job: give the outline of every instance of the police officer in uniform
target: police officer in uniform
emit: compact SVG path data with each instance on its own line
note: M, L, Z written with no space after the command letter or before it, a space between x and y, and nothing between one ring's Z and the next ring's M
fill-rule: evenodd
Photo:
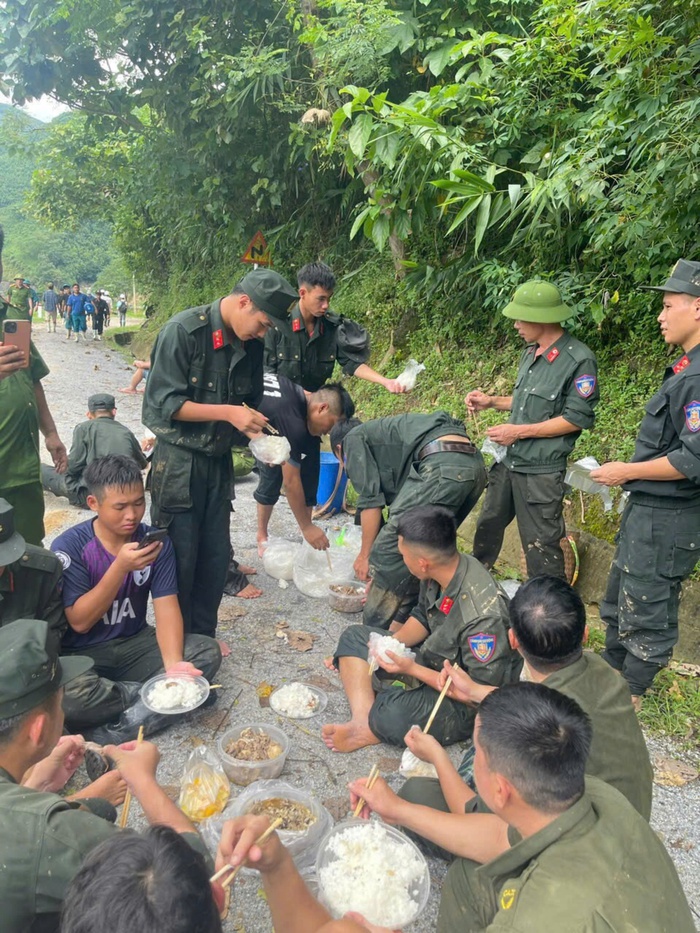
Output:
M405 391L397 381L383 377L369 366L370 346L367 331L355 322L330 310L330 301L337 282L330 268L322 262L306 264L298 272L299 302L292 308L290 321L278 322L268 332L265 339L265 370L284 376L311 392L315 392L331 378L337 361L344 373L381 385L393 394Z
M58 558L51 551L26 543L24 539L15 529L14 508L4 499L0 499L0 628L20 618L45 620L48 624L53 646L57 650L67 626L59 585L63 568Z
M609 486L620 485L631 494L622 517L617 547L604 600L601 604L601 617L607 625L605 659L627 679L636 709L658 671L668 664L678 637L678 607L682 582L691 574L700 556L700 262L678 260L666 283L649 289L663 292L663 309L657 318L666 344L682 347L682 354L666 369L661 387L647 404L631 462L609 462L591 473L591 479Z
M490 569L498 558L507 526L516 517L530 577L548 573L565 579L564 560L560 542L565 533L562 506L567 459L582 429L593 427L595 406L599 398L596 359L591 350L563 329L562 324L572 314L555 286L541 281L530 281L519 287L502 313L515 321L515 328L528 345L523 351L512 396L491 396L479 390L469 392L465 400L468 411L474 413L490 408L511 413L508 423L488 428L488 437L506 449L503 459L489 470L489 486L475 532L473 554Z
M184 311L174 316L160 331L151 355L151 372L144 395L143 421L157 436L151 469L152 523L167 527L176 553L179 597L186 632L213 636L230 556L229 523L233 490L232 445L261 432L268 420L255 409L263 395L263 338L274 320L284 320L297 293L285 279L273 270L256 270L247 274L228 296L207 305Z
M358 507L361 511L362 545L353 569L360 580L372 580L363 612L363 624L387 629L393 621L404 622L418 599L419 582L408 569L398 549L398 519L405 511L420 505L442 505L453 513L458 527L477 502L485 485L485 471L482 457L468 438L463 424L442 410L429 414L410 413L382 418L363 423L354 418L338 424L330 432L331 448L344 466L358 496ZM382 528L384 507L388 509L388 519Z

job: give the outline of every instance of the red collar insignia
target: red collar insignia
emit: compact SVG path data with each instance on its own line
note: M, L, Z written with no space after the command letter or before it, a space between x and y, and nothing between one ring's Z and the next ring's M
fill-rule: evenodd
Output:
M223 347L224 343L223 333L222 329L218 329L212 333L212 337L213 345L214 349L217 350Z
M559 356L559 352L558 348L554 347L546 354L547 361L551 363Z
M672 367L674 374L678 373L685 369L690 363L689 357L685 353Z
M293 332L298 332L302 330L303 324L301 318L295 318L292 322L292 328Z
M442 600L440 604L439 609L443 614L448 615L452 608L454 604L454 600L452 598L445 596Z

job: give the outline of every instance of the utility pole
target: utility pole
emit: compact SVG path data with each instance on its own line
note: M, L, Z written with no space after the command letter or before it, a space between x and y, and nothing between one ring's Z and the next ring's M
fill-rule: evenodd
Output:
M136 314L136 292L135 277L135 273L132 273L132 289L133 301L132 299L133 314Z

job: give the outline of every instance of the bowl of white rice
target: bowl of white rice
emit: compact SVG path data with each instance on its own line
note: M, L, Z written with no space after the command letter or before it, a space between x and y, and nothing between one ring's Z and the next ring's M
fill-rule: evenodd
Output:
M145 706L151 711L169 715L182 714L195 709L203 704L209 696L210 686L207 680L202 676L163 673L153 677L144 683L141 689L140 694Z
M416 920L425 908L430 892L430 877L427 862L415 844L399 830L378 820L349 819L335 825L324 838L319 849L316 864L320 898L335 918L339 918L349 911L356 911L372 924L393 929L400 929Z
M278 687L271 693L269 698L270 708L276 713L290 719L306 719L317 715L324 711L328 701L327 694L319 688L312 685L300 682L292 682Z

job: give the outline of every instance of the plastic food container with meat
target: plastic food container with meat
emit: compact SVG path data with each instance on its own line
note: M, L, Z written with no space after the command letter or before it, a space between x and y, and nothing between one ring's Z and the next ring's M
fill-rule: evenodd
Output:
M282 772L290 747L290 742L286 734L279 728L271 724L257 722L244 724L226 730L218 739L218 753L223 765L224 771L233 783L244 786L248 785L255 781L278 777ZM236 757L229 751L236 742L246 744L245 754L269 754L275 751L275 745L281 750L272 757L245 759ZM257 736L267 737L268 742L256 740ZM266 743L268 747L266 753L262 747ZM255 744L260 744L259 750Z

